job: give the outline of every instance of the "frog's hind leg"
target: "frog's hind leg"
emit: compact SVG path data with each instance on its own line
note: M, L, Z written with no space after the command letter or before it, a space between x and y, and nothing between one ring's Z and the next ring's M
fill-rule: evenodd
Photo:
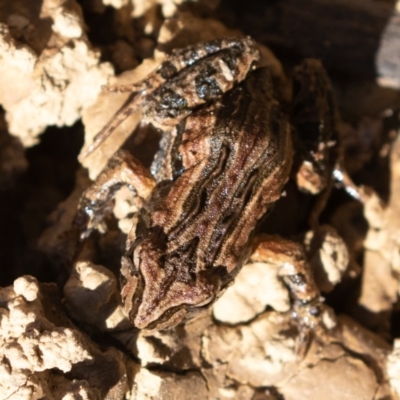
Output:
M75 229L78 229L81 233L81 238L87 237L90 231L100 225L106 214L110 212L110 204L115 193L123 186L127 186L133 193L133 199L139 207L144 199L148 197L152 191L156 183L154 179L140 161L124 150L119 150L110 160L107 165L99 175L95 181L89 188L85 190L80 200L73 224Z
M91 154L95 150L114 132L116 128L132 114L140 108L140 103L143 98L139 95L135 97L119 110L94 138L93 141L85 151L83 151L81 157L84 158Z
M152 72L146 79L141 81L130 84L108 85L104 85L101 87L102 91L110 93L140 93L147 94L153 91L163 83L166 81L160 78L156 75L156 72Z
M181 48L173 49L171 54L165 56L161 64L144 79L135 83L123 85L106 85L101 88L108 92L129 92L133 93L138 92L144 92L148 94L154 91L167 81L177 76L182 70L206 59L215 54L230 51L237 56L240 55L245 60L243 65L249 66L259 59L259 50L254 40L249 37L236 37L231 38L219 39L194 44Z
M278 275L284 282L290 291L293 302L292 311L293 316L299 324L299 337L296 343L296 353L299 359L304 358L313 340L316 336L316 329L323 327L322 320L322 301L319 290L314 280L310 265L307 260L305 252L301 244L281 237L276 235L262 235L254 239L253 253L250 257L250 262L258 262L265 263L276 266L278 271Z
M295 318L299 321L300 325L312 328L319 324L319 320L321 304L320 292L314 280L313 274L302 245L294 241L288 240L276 235L263 235L255 239L252 255L250 257L250 262L262 262L277 266L278 272L278 276L282 279L289 289L293 300L293 310Z

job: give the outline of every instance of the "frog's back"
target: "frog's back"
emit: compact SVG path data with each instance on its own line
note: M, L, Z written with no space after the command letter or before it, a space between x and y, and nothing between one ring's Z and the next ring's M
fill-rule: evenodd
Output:
M271 75L267 69L260 69L250 73L245 82L224 95L222 99L188 117L180 128L183 132L179 148L182 172L174 179L166 196L161 198L152 214L150 230L162 230L165 243L165 262L185 259L188 264L187 268L192 271L220 268L228 274L232 274L245 260L248 254L249 241L259 219L264 215L270 204L277 200L288 177L291 166L292 152L289 123L281 112L273 91Z
M176 128L174 144L169 147L170 172L176 174L175 179L160 181L140 215L135 232L136 239L128 252L122 274L126 282L121 295L129 309L131 319L138 328L164 329L191 318L214 301L221 292L233 279L249 255L252 235L257 224L270 205L278 199L289 175L292 157L289 123L280 110L272 89L272 81L268 70L262 69L251 73L244 83L225 94L222 99L193 113Z

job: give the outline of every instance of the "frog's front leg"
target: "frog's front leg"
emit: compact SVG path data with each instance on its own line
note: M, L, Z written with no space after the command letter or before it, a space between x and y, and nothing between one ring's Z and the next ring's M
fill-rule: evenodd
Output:
M133 198L140 207L142 201L150 195L156 183L154 179L149 172L140 161L124 150L119 150L110 160L107 165L99 175L96 180L82 195L74 221L74 227L78 229L81 233L81 237L87 236L93 228L95 228L100 224L106 213L110 212L110 204L116 191L123 186L127 186L134 194Z
M266 235L264 234L254 240L253 252L250 258L250 262L263 262L277 266L279 276L289 288L293 301L293 309L296 317L299 321L301 326L312 328L316 326L319 322L320 308L320 292L314 280L312 270L307 260L302 244L289 240L276 235Z

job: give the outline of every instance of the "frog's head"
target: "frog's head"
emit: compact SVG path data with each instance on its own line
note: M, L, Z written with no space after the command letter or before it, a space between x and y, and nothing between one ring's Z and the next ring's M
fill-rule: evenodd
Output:
M181 254L177 257L171 257L165 256L163 250L154 246L154 242L145 239L140 244L136 245L133 254L133 259L125 259L123 263L122 272L123 285L122 296L126 310L132 323L139 329L154 330L161 330L171 328L193 317L211 306L221 289L221 280L219 275L209 270L194 272L191 263L185 255Z

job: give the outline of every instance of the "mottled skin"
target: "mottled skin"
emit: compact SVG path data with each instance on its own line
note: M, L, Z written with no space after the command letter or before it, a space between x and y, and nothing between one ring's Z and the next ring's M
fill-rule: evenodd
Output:
M178 323L177 316L191 317L198 309L213 302L220 291L230 283L250 254L252 235L258 221L265 213L270 205L278 199L291 171L292 157L286 157L292 153L289 123L280 111L278 102L273 96L271 78L268 70L260 69L250 74L244 83L227 93L221 100L189 116L184 122L182 141L179 147L183 172L165 186L156 187L145 207L147 212L139 215L136 239L126 257L129 271L124 271L125 280L139 279L142 290L140 306L131 308L130 313L135 325L142 328L166 322L171 319Z
M258 51L254 42L249 38L218 41L176 51L144 83L122 90L142 90L141 100L135 100L118 114L104 129L89 149L88 154L135 108L141 107L145 119L166 130L160 149L151 169L152 175L130 155L120 150L95 182L83 195L76 218L76 225L84 231L90 222L94 226L114 192L123 184L134 189L140 200L140 210L134 219L132 230L127 239L126 253L122 261L122 296L125 308L133 324L139 329L166 329L192 317L212 304L220 294L233 280L254 249L257 260L283 256L282 262L276 262L282 277L289 286L296 301L306 308L320 297L299 244L277 245L266 246L252 239L258 222L279 197L291 171L293 155L290 125L275 96L272 79L267 68L248 72L258 57Z

